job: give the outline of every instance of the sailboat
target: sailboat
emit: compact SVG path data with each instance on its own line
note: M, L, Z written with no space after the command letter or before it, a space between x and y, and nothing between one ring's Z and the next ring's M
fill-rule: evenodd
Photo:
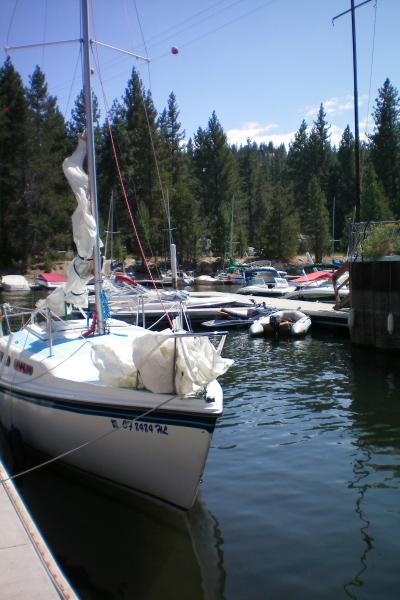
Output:
M195 501L217 419L223 411L223 391L217 380L231 365L232 361L221 357L224 335L216 348L207 335L190 333L174 327L157 333L109 317L102 284L92 105L90 50L89 0L81 0L83 32L84 82L87 132L79 140L75 152L64 161L63 169L77 201L77 207L72 217L74 240L79 252L70 267L67 285L53 292L34 309L26 325L18 331L13 331L12 320L19 312L6 305L1 306L3 334L0 338L0 417L3 428L15 436L47 457L38 467L56 459L104 481L185 509L190 508ZM96 311L89 328L84 319L65 319L70 304L86 307L88 303L86 284L92 276L92 264L94 268ZM89 177L81 167L87 155Z

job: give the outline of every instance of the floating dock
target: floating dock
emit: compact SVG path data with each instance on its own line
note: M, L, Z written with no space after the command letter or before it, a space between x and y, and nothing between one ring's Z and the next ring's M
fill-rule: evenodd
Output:
M273 307L277 310L299 310L307 315L311 318L313 325L333 328L348 331L348 321L349 309L346 308L338 310L334 309L334 304L318 301L309 301L285 299L284 297L275 297L245 296L233 293L229 294L231 301L229 305L235 308L238 313L245 317L249 306L264 303L266 307ZM205 321L217 318L223 307L217 307L187 308L186 311L189 316L192 323L197 325ZM164 311L160 309L146 309L145 314L146 323L151 323L163 317ZM116 312L115 318L125 319L126 315L119 316Z
M5 467L0 460L0 594L0 598L6 600L51 600L55 599L74 600L78 598L57 564L11 480Z

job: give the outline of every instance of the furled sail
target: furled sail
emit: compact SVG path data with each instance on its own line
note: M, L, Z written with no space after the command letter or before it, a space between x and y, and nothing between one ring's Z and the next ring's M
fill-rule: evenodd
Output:
M91 213L91 206L89 190L88 176L83 169L83 162L86 155L86 142L85 137L81 135L76 149L71 156L66 158L63 163L63 170L77 201L77 206L72 216L73 237L77 250L77 255L69 265L66 284L62 287L56 289L44 300L37 302L40 308L48 307L53 312L61 316L65 313L65 303L72 304L84 308L88 307L88 297L86 285L93 275L93 252L96 239L96 222Z

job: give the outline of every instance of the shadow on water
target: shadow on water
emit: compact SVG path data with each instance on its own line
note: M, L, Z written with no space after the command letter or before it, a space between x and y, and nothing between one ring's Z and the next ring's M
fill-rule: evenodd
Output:
M360 533L363 544L363 551L359 560L361 566L352 579L343 586L347 596L354 600L359 598L357 591L363 587L370 553L374 550L380 551L375 546L375 541L371 531L373 523L364 506L368 499L368 494L371 490L389 488L399 489L400 465L400 371L398 365L399 355L367 348L353 346L351 350L351 390L354 431L357 433L356 454L353 465L354 478L347 485L356 492L355 511L361 523Z
M58 562L81 599L104 600L139 598L145 600L187 598L195 600L215 600L224 598L225 574L223 555L223 540L217 520L200 500L186 513L157 504L153 502L99 483L93 479L87 478L66 467L50 466L33 472L14 481ZM2 459L9 469L16 457L19 466L22 458L15 456L3 434L0 449ZM25 448L25 467L39 464L39 457Z

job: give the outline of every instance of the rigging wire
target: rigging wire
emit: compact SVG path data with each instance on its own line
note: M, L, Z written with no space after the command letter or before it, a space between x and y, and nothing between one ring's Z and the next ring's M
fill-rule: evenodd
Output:
M144 34L140 17L137 6L136 0L132 0L134 5L136 15L139 27L140 33L142 38L143 46L145 50L145 54L147 58L149 58L149 54ZM148 60L147 64L149 83L149 87L151 91L151 87L152 89L151 82L150 63Z
M7 31L6 40L6 44L7 48L10 44L9 43L9 41L11 30L15 16L16 12L19 2L19 0L15 0L14 9L13 7L12 13L10 19L9 25Z
M213 4L197 12L174 25L171 26L154 35L148 39L148 43L157 40L159 37L169 35L175 35L174 30L179 27L190 21L200 15L220 5L228 0L219 0ZM231 8L232 4L236 4L238 2L233 2L233 3L225 9ZM213 18L215 13L209 16L208 18Z
M103 100L107 111L106 114L106 123L109 134L116 167L121 189L136 239L145 267L160 302L166 315L170 327L173 327L171 318L165 304L157 287L151 272L149 264L146 258L142 244L139 237L136 225L129 202L118 158L110 121L108 115L109 111L100 64L98 45L96 45L96 54L95 58L98 70L100 84L103 96ZM94 12L93 0L91 0L93 31L96 38L96 28Z
M166 197L159 167L159 162L157 156L152 133L150 125L149 117L146 105L144 94L142 89L140 89L141 96L147 124L150 141L158 179L162 199L166 216L168 216L168 210ZM146 42L144 37L143 30L139 13L137 7L136 0L133 0L140 31L142 38L143 44L145 48L146 52L146 56L148 57ZM151 86L150 68L149 61L146 66L148 66L149 80Z
M369 83L368 96L367 107L366 122L364 132L367 141L368 139L368 132L370 112L371 90L372 85L373 67L374 63L375 43L376 30L377 12L377 6L378 0L375 0L374 7L374 14L373 35L372 42L371 59L370 70ZM360 161L360 175L361 183L362 185L363 174L363 170L365 162L365 154L362 151Z
M44 16L43 25L42 40L43 44L44 44L46 40L47 32L47 24L48 4L48 0L44 0ZM41 69L44 73L45 52L45 46L43 45L42 50L41 65Z
M378 0L375 0L374 9L374 16L373 33L370 70L369 85L368 95L367 112L365 131L367 137L368 132L370 104L371 96L372 79L373 73L374 58L375 48L376 30L377 14L377 10Z
M79 62L83 63L82 62L82 50L81 45L80 47L75 66L72 79L65 109L64 114L64 120L66 120L67 114L70 104L73 89L75 84L76 78Z
M153 48L161 45L173 35L175 37L178 35L196 27L212 18L214 18L222 13L238 4L240 4L245 0L235 0L227 6L195 22L172 33L179 25L171 28L172 30L170 34L162 36L160 40L149 44ZM263 4L265 4L265 0L264 0ZM155 37L160 37L159 35Z
M8 477L9 478L0 479L0 483L4 484L8 481L14 480L24 475L29 474L76 452L81 449L89 446L117 432L125 429L124 425L118 426L113 425L112 429L96 437L86 441L81 444L58 455L42 462L34 466ZM129 420L132 424L146 417L150 414L158 410L169 402L174 399L173 395L157 405L142 413L131 420Z
M263 2L257 6L250 10L245 12L213 29L209 30L206 32L198 36L193 38L187 42L180 44L180 48L188 46L226 27L236 22L241 20L263 8L269 6L278 0L268 0L267 2ZM153 62L162 58L170 54L169 50L161 54L152 59Z

